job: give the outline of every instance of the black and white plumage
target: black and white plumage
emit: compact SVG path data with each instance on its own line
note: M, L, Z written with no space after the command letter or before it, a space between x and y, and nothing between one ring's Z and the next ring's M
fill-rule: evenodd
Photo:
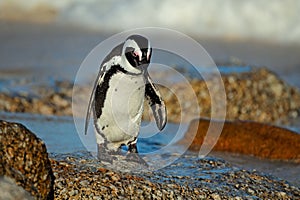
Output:
M88 107L85 126L85 132L86 134L91 112L93 110L94 123L96 130L96 136L98 147L98 158L100 159L107 152L113 153L118 151L122 145L128 146L129 152L137 153L136 143L140 127L144 101L146 99L151 107L157 125L160 130L164 129L167 119L166 108L159 92L150 77L147 71L151 56L152 50L150 43L145 37L138 35L132 35L127 38L125 42L115 47L106 57L102 63L100 70L91 95Z

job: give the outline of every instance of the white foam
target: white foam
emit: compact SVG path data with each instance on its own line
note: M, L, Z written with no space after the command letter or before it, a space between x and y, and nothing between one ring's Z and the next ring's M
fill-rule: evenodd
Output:
M225 1L221 0L191 0L187 1L179 0L155 0L149 1L145 0L133 1L103 0L89 0L85 1L75 0L29 0L25 1L9 0L0 0L0 7L3 3L12 2L25 9L32 9L36 6L41 4L50 6L58 11L59 15L58 21L63 22L70 22L83 25L88 26L94 29L109 31L120 31L137 27L154 26L158 26L175 29L190 34L204 36L211 36L235 38L251 38L265 40L273 40L281 42L295 42L300 43L300 1L296 0L289 0L285 1L279 0L259 0L247 1L229 0Z

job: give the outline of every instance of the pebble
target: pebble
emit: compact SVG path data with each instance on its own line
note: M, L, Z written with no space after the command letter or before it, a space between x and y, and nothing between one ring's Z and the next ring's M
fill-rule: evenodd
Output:
M253 199L257 198L262 199L297 199L300 194L300 189L291 185L286 182L267 176L256 171L249 171L233 167L223 160L208 157L200 159L193 155L185 155L173 164L163 169L151 172L120 172L116 170L102 168L104 165L91 158L69 154L68 157L73 156L73 159L66 160L66 155L58 155L52 156L51 161L55 176L55 199L64 199L68 198L81 199L113 199L117 198L130 199L225 199ZM90 166L100 169L96 171L90 171ZM59 185L66 185L63 188ZM65 184L71 182L73 184ZM189 159L188 163L186 159Z
M34 113L48 115L68 115L68 116L72 115L72 95L73 85L68 82L56 82L55 87L45 86L41 86L33 90L39 95L23 95L21 90L18 94L13 93L5 92L0 93L0 110L8 112L19 112Z
M280 79L277 75L265 68L259 68L252 71L239 74L222 75L226 96L226 120L248 120L266 123L277 124L289 124L291 120L299 116L300 110L300 93L298 89L289 85ZM184 100L185 104L193 99L192 94L186 93L187 89L180 83L172 85L172 94L168 92L170 89L162 87L159 88L166 103L168 111L168 117L170 121L176 122L180 122L181 116L186 112L188 116L182 117L188 121L194 118L195 108L190 102L188 107L181 106L177 99ZM218 105L223 100L220 96L222 88L219 84L213 84L217 81L214 77L205 82L201 80L194 80L190 81L192 87L196 93L200 108L200 116L210 118L212 109L211 106L212 101L218 102L214 110L216 114L224 108ZM148 119L149 115L145 115L144 118ZM207 91L209 87L211 91ZM211 88L208 86L214 86Z
M225 87L226 99L226 118L229 120L250 120L267 123L278 124L289 124L292 119L298 117L300 112L300 93L298 89L289 85L280 79L276 74L265 68L255 68L251 71L237 74L222 75L222 79ZM54 87L46 86L42 86L36 89L39 96L18 94L0 93L0 110L10 112L21 112L36 113L48 115L72 115L72 101L73 84L65 81L55 83ZM196 106L192 101L194 93L189 93L184 84L180 83L176 83L171 86L171 88L159 87L160 92L165 100L168 112L168 120L171 122L179 122L182 120L189 121L194 118L199 116ZM211 117L211 106L212 101L217 102L216 107L212 109L217 114L223 107L219 104L223 101L220 92L223 88L217 83L219 82L214 76L205 82L202 80L189 80L191 85L197 97L196 101L200 104L200 117ZM76 100L84 99L89 96L87 87L81 86L75 87L76 92L79 96ZM144 119L150 119L149 110L145 105ZM82 115L82 113L73 113L75 115ZM178 99L182 100L181 105Z

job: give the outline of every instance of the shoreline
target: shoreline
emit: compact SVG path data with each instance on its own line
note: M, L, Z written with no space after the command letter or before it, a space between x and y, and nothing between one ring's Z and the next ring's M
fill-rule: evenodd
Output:
M233 120L254 121L284 127L296 128L296 130L299 134L300 127L296 120L300 118L300 89L289 85L273 72L265 68L254 68L247 72L222 74L222 80L224 87L219 82L218 77L213 77L208 80L189 79L188 85L180 82L171 85L167 87L163 86L159 86L159 90L163 95L164 100L168 109L168 120L173 123L186 122L199 117L206 118L211 118L212 114L212 105L215 105L214 109L214 113L222 112L226 109L226 120L235 121ZM69 81L59 81L51 78L46 82L39 84L33 83L31 79L23 78L0 78L0 96L2 100L0 103L0 110L7 112L16 112L49 115L68 116L85 117L86 108L80 105L88 105L87 97L93 85L74 85ZM150 120L150 117L147 104L145 107L143 118L145 120ZM199 115L195 109L198 105L200 108ZM226 101L224 107L222 101Z
M76 139L77 135L73 122L72 117L62 116L54 116L36 115L12 113L4 114L6 113L0 113L1 119L13 122L18 122L23 124L32 129L36 133L38 137L44 140L49 150L49 158L63 160L70 156L78 159L87 153L85 147L81 143L80 138ZM300 165L287 161L264 159L247 155L224 152L212 151L207 158L211 157L218 158L225 160L233 166L248 170L253 170L281 178L299 187L300 186L298 169ZM56 126L60 123L63 123L57 128L62 131L58 131L54 136L51 127ZM53 135L54 137L58 137L58 141L49 141L49 135ZM70 142L63 142L66 137L73 140L67 140ZM188 152L197 157L196 152ZM64 130L63 127L69 127L68 130ZM59 152L59 148L64 151ZM56 153L51 152L55 149ZM29 120L29 115L32 118ZM89 157L86 157L87 160Z

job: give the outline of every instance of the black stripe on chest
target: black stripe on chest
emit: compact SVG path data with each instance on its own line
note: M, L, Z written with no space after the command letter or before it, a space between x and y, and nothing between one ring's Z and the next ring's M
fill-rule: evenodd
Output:
M96 119L100 118L106 97L108 88L110 87L109 84L111 77L117 73L127 73L127 71L123 69L120 65L113 65L106 73L105 71L103 82L97 85L94 98L94 107L95 115Z
M155 90L156 90L155 86L153 84L149 83L147 83L145 88L145 92L146 94L149 99L150 106L152 106L156 104L161 104L161 102L160 98L157 94Z

